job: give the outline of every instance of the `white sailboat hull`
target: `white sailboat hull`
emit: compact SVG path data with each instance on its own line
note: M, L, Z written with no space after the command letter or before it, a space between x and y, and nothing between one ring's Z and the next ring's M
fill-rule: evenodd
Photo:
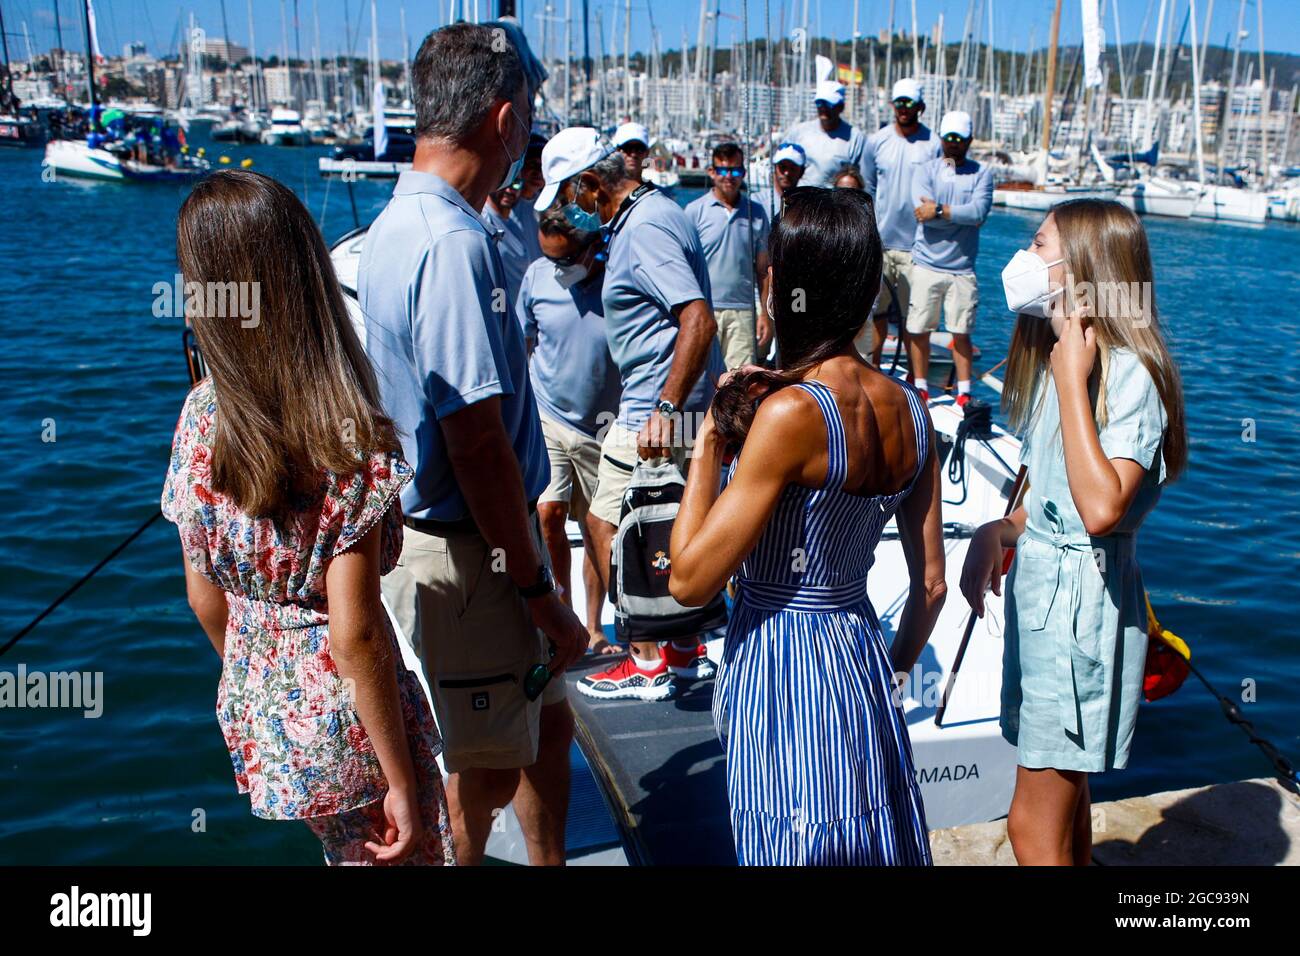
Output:
M1157 180L1149 179L1126 185L1121 189L1118 197L1120 202L1141 215L1154 215L1175 218L1189 218L1201 194L1201 186L1176 183L1167 183Z
M44 164L53 170L56 176L60 175L99 180L120 181L126 178L120 159L108 150L90 147L83 141L55 140L47 143Z
M1268 214L1268 195L1235 187L1208 184L1192 210L1192 216L1197 218L1250 223L1264 223Z
M1113 199L1117 193L1112 189L1073 188L1075 189L1034 189L1028 190L1006 189L994 189L994 205L1040 212L1047 212L1056 204L1065 200L1085 198Z

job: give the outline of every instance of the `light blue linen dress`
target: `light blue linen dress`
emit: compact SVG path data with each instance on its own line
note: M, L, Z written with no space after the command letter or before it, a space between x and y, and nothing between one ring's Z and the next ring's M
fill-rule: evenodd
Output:
M1020 766L1091 772L1125 768L1141 698L1147 638L1144 590L1136 555L1136 532L1157 501L1166 475L1162 447L1168 418L1152 378L1134 351L1116 348L1110 352L1106 402L1109 420L1098 436L1106 457L1132 459L1148 470L1133 503L1115 531L1101 538L1088 535L1071 496L1060 433L1060 412L1055 384L1048 376L1043 402L1021 451L1030 482L1025 533L1019 539L1009 579L1003 670L1001 732L1017 748Z

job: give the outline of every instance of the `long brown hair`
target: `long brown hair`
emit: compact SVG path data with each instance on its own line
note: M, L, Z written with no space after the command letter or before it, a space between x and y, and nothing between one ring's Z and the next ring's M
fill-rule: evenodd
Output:
M712 407L716 431L733 450L743 443L757 408L754 392L764 395L801 380L810 368L846 350L871 316L872 304L879 290L884 255L870 198L862 191L813 187L794 187L783 194L784 209L769 241L772 273L771 309L777 347L778 370L757 370L732 376L715 394Z
M1162 448L1168 480L1174 480L1185 468L1188 452L1183 394L1179 370L1168 350L1161 328L1155 303L1153 267L1147 237L1137 214L1116 201L1078 198L1054 205L1051 212L1058 231L1066 269L1066 289L1058 307L1068 310L1078 308L1090 319L1097 340L1098 356L1090 384L1095 397L1094 416L1099 428L1107 423L1106 393L1111 348L1133 350L1153 379L1168 419ZM1015 430L1026 430L1038 412L1036 398L1042 395L1040 387L1050 373L1050 355L1055 341L1050 322L1038 317L1018 315L1010 346L1001 404Z
M180 209L177 227L178 258L186 286L186 311L209 368L216 393L217 411L211 463L212 487L251 515L279 517L291 511L291 500L317 488L322 472L351 473L365 454L400 449L393 422L381 412L373 371L353 328L323 237L311 216L291 190L271 178L248 170L219 171L197 184ZM255 316L229 314L201 291L216 287L239 291L256 305Z

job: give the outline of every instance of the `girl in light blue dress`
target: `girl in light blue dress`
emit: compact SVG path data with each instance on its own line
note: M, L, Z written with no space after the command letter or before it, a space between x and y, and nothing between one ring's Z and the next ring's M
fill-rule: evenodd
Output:
M722 383L695 441L691 471L672 535L670 590L682 604L698 606L735 575L736 597L714 694L714 720L726 747L728 798L737 858L742 865L928 865L932 859L907 729L894 689L896 676L909 672L927 641L946 592L937 460L928 413L916 390L869 367L854 347L879 287L883 253L867 196L857 191L806 187L786 191L783 215L771 238L771 299L780 371L747 366ZM912 585L893 645L887 645L865 584L883 528L896 515ZM725 490L718 494L725 458L737 449Z
M1146 236L1135 214L1116 202L1081 198L1054 206L1028 248L1017 253L1002 274L1008 305L1017 314L1002 402L1013 426L1026 433L1022 454L1029 488L1023 504L1009 516L979 528L968 551L960 587L976 614L982 615L985 590L1001 594L1002 551L1016 548L1007 593L1001 723L1003 736L1018 748L1017 782L1006 826L1020 864L1088 865L1092 851L1088 774L1126 767L1141 695L1147 639L1145 594L1136 555L1136 533L1158 500L1163 485L1183 471L1188 450L1180 379L1157 322L1151 261Z

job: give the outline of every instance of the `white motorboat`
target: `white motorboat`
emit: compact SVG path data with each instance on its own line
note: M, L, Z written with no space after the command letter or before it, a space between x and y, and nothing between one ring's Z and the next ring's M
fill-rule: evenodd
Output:
M1269 196L1265 193L1232 186L1206 184L1190 215L1197 218L1246 223L1263 223L1269 215Z
M303 127L300 114L296 110L276 106L271 113L269 127L260 131L263 144L286 146L299 146L308 145L310 141L308 132Z

